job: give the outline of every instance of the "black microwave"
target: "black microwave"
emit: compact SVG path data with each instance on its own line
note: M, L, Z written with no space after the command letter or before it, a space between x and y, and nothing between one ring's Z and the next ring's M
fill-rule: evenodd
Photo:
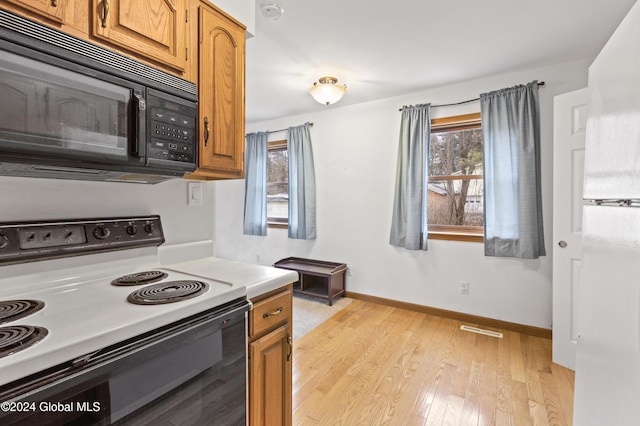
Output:
M195 84L119 54L0 9L0 175L33 177L154 183L184 175L195 170L197 162L197 93Z

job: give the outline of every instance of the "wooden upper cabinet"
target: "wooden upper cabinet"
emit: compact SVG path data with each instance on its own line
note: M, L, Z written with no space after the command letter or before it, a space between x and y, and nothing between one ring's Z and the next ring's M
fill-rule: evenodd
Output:
M187 80L197 83L199 103L198 134L199 146L198 169L187 178L200 179L235 179L244 177L245 115L245 26L217 8L207 0L0 0L0 7L64 32L157 67Z
M91 24L91 36L108 43L181 72L185 70L187 29L186 14L186 0L92 0L92 8L93 18Z
M238 178L244 177L244 120L245 98L244 94L245 80L245 28L216 10L201 3L199 10L199 60L198 64L199 126L200 151L199 156L199 169L189 177L205 179Z
M15 5L27 11L36 15L61 24L64 22L64 9L69 0L5 0L7 3Z

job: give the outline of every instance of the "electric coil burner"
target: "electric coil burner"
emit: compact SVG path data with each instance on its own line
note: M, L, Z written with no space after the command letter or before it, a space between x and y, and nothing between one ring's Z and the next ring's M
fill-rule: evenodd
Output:
M40 341L48 335L48 330L42 327L17 325L11 326L0 327L0 358L4 357L25 349Z
M127 299L130 303L144 305L156 305L177 302L199 296L208 291L209 285L200 281L172 281L168 282L147 286L135 291L129 295Z
M149 284L162 280L168 276L166 273L159 271L153 270L155 271L146 271L127 275L117 278L111 282L112 285L119 286L134 286L138 285Z
M25 317L40 310L45 306L44 302L37 300L9 300L7 301L0 301L0 324L4 324Z

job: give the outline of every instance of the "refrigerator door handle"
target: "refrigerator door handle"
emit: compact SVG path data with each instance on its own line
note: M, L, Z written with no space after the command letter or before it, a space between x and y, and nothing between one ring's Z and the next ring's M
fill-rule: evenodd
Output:
M585 197L584 201L589 205L605 206L622 207L640 207L640 199L586 199Z

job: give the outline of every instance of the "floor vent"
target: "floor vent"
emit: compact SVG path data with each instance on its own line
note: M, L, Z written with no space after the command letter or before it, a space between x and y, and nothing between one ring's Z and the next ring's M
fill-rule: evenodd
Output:
M491 331L473 327L463 325L459 327L462 330L485 335L492 337L501 338L503 338L503 334L498 332Z

